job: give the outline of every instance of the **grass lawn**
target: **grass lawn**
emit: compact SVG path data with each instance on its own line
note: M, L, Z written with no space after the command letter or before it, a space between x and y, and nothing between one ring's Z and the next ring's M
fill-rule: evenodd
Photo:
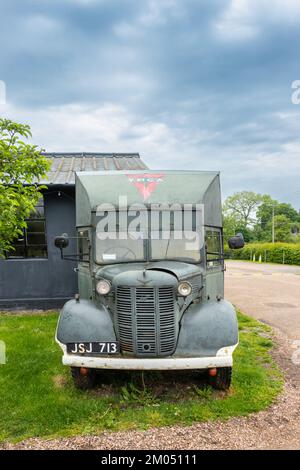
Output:
M57 312L48 314L20 315L0 314L0 340L5 341L7 350L7 365L0 365L0 441L7 440L13 441L31 437L69 436L79 434L99 433L104 430L119 430L131 428L143 429L154 426L171 425L177 423L187 425L197 421L223 419L258 411L270 405L282 388L282 376L270 355L270 350L273 346L271 328L239 313L240 337L240 344L234 355L233 383L229 393L217 392L208 387L203 376L196 372L125 372L103 371L99 376L99 383L94 391L78 391L73 386L68 368L61 365L61 351L53 339L57 320Z

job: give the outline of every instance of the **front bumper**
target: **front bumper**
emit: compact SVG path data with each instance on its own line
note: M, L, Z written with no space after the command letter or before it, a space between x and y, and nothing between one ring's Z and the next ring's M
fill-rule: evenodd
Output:
M66 351L65 345L60 344L64 352L62 361L64 365L74 367L82 367L100 369L133 370L181 370L204 369L224 367L231 367L233 363L232 354L237 345L227 347L220 349L214 357L181 357L153 358L111 357L96 357L68 354Z

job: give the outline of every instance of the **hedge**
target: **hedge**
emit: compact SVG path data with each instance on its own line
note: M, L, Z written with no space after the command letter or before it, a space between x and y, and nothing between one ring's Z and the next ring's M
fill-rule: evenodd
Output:
M225 256L226 258L246 260L253 260L254 256L256 261L259 261L261 255L261 261L275 263L296 265L300 265L300 244L282 243L276 242L278 243L252 243L246 244L244 248L236 250L232 250L228 248L228 246L224 248Z

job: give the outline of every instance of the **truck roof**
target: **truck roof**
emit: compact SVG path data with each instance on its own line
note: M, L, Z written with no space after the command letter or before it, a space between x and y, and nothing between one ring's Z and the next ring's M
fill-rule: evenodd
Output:
M219 172L207 171L155 170L139 170L135 171L92 171L76 173L76 220L77 226L91 225L91 213L101 204L111 204L118 207L120 196L126 197L127 205L138 204L148 205L153 204L205 204L205 224L210 225L221 226L222 222L221 211L221 201Z

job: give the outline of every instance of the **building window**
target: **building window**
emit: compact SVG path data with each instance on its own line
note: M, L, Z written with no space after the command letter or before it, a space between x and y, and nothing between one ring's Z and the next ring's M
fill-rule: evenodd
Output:
M207 266L210 267L220 266L223 262L222 244L221 233L221 229L210 228L212 229L206 229L205 239Z
M34 211L26 221L27 223L27 227L23 229L23 234L16 240L12 244L15 250L10 250L6 255L6 259L16 259L39 258L47 258L47 252L46 229L44 210L44 201L42 197L38 202L38 203Z

